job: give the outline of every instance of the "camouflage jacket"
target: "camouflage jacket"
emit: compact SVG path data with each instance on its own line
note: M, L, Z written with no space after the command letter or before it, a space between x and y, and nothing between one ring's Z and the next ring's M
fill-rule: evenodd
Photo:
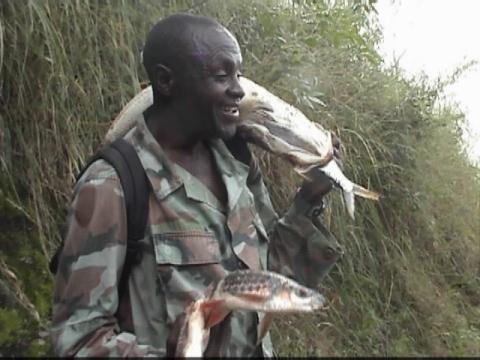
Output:
M92 164L75 186L73 200L68 217L68 228L55 282L52 334L56 355L65 356L162 356L170 354L174 346L182 313L189 303L203 295L208 285L219 280L229 271L240 268L269 269L291 277L310 287L316 287L320 279L338 259L341 251L334 237L319 223L311 220L315 209L297 195L285 216L279 219L273 209L256 161L248 166L234 158L221 139L209 141L210 146L228 193L228 207L222 207L216 197L195 177L178 165L169 161L142 119L124 138L135 146L152 187L149 203L149 214L145 237L140 241L143 251L141 263L133 268L128 279L128 296L119 296L117 288L126 252L126 213L121 186L113 168L101 159ZM211 330L210 339L205 355L214 356L239 356L272 355L272 348L269 336L263 341L262 346L256 347L256 328L261 313L235 311Z

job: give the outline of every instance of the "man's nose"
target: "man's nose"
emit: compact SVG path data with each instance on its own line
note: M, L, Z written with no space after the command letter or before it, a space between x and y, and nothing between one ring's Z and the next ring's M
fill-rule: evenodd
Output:
M229 95L235 98L236 99L241 100L245 95L245 93L243 89L240 84L239 80L236 76L235 78L232 82L231 85L228 90L229 91Z

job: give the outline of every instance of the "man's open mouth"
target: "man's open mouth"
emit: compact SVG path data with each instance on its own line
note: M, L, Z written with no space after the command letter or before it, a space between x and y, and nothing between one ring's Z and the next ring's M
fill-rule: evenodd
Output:
M226 114L230 116L239 116L239 107L237 106L223 106L222 109L222 111Z

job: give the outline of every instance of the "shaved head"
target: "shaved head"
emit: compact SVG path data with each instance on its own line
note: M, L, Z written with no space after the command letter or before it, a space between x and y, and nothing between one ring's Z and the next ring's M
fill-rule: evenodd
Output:
M165 18L154 25L147 37L143 52L143 63L151 82L154 82L156 67L158 63L166 66L172 70L181 72L198 70L195 65L201 65L205 55L202 46L202 38L211 31L216 32L223 33L237 43L236 39L228 30L215 20L211 18L202 16L187 14L176 14Z
M153 130L157 125L159 135L167 127L179 137L187 138L191 143L199 139L220 138L226 139L234 135L238 122L238 104L244 94L239 82L239 78L243 61L240 47L234 36L223 26L212 18L186 14L175 14L156 23L147 36L143 54L143 62L152 86L154 101L146 116L152 120L147 120Z

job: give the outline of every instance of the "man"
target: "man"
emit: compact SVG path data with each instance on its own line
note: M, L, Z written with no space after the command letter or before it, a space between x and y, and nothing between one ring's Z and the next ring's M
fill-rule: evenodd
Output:
M154 104L124 139L134 145L151 184L148 222L144 239L140 241L143 251L142 261L130 271L127 292L118 294L118 285L126 251L126 217L123 192L114 169L102 160L93 163L76 185L69 220L69 225L55 286L52 332L56 354L86 356L162 356L174 353L180 319L186 307L194 300L204 295L208 286L222 278L229 271L245 268L273 270L292 277L313 288L338 258L341 252L335 240L316 219L324 195L332 188L327 178L302 185L285 217L279 219L273 210L256 161L241 140L234 136L239 120L238 105L244 94L239 82L242 55L237 41L229 31L212 19L179 13L162 20L153 27L147 38L143 54L144 64L153 88ZM269 336L256 347L256 327L259 319L256 313L235 311L211 330L206 356L252 356L271 355L272 349Z

